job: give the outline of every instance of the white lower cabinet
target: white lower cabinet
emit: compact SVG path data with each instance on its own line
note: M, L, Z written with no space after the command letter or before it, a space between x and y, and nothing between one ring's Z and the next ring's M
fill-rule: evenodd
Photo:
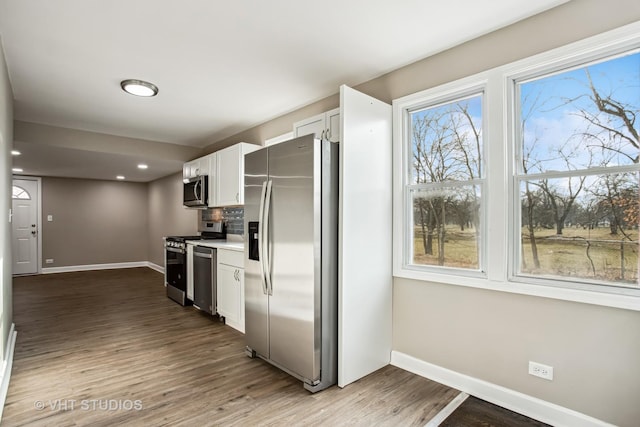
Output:
M227 325L244 333L245 328L244 309L244 253L239 251L217 249L217 311L219 315L224 317Z

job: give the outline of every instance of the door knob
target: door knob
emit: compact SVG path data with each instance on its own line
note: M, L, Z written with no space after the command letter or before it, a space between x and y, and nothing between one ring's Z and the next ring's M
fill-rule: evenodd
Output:
M37 231L33 230L32 232L31 230L31 233L34 237L37 233Z

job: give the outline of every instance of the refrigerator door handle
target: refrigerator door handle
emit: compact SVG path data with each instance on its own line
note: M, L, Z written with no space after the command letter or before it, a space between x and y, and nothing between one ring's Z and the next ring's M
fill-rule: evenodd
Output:
M271 262L269 255L269 248L270 244L269 237L270 222L269 215L271 202L272 186L272 180L268 180L264 205L264 237L263 241L264 245L263 253L264 255L264 274L266 281L266 287L269 295L273 295L273 289L272 285L270 268Z
M258 229L258 257L260 261L260 265L261 281L264 295L268 294L268 291L265 273L265 257L263 244L264 240L264 217L265 203L267 184L266 180L262 185L262 190L260 200L259 216Z

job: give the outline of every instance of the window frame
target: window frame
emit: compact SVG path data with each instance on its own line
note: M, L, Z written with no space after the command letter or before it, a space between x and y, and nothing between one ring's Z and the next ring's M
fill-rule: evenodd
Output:
M437 276L453 274L471 279L486 279L486 255L487 251L485 234L487 229L486 214L486 178L487 162L486 158L489 132L486 112L487 106L486 79L482 76L474 76L471 78L416 93L393 101L394 141L402 141L394 144L394 149L401 145L401 151L394 153L394 159L398 160L395 165L394 180L399 181L394 184L394 188L401 186L401 198L394 198L394 218L401 218L401 225L394 221L394 236L401 234L401 242L394 242L394 270L407 272L410 276L428 274ZM405 139L411 132L411 112L446 104L481 95L482 127L482 161L483 177L470 180L432 183L434 187L440 186L477 185L481 188L480 227L480 236L478 260L478 269L467 269L443 266L415 264L411 262L413 235L409 227L412 217L412 207L411 188L418 184L411 184L409 163L412 153L412 143L405 144Z
M516 136L519 119L517 112L516 83L529 79L604 58L612 58L625 52L640 49L640 23L633 23L626 26L455 81L393 100L393 166L394 172L393 277L447 285L455 285L627 309L640 311L640 288L634 288L516 275L519 256L512 255L518 248L519 229L515 232L519 221L519 190L516 186L517 178ZM483 275L469 274L466 270L458 271L441 267L415 269L406 265L407 248L405 235L408 216L406 212L406 160L410 146L403 139L408 125L404 110L417 108L419 102L432 104L456 93L460 94L483 84L483 144L485 180L482 202L484 206L483 216L485 235L482 243L485 256Z

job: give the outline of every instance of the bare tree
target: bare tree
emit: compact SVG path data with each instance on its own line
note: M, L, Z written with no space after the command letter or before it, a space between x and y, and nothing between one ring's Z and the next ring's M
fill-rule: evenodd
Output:
M413 159L413 167L415 174L412 180L414 184L429 183L442 183L471 180L480 177L480 155L481 135L473 120L466 101L450 104L445 107L425 111L412 117ZM448 222L456 222L464 224L468 221L472 222L477 232L478 215L471 215L466 211L478 205L475 192L471 192L471 196L465 193L464 197L451 193L445 186L425 192L425 196L414 198L414 209L422 234L422 244L426 255L434 255L433 238L437 238L437 256L439 265L445 265L446 226ZM473 199L471 203L465 202L465 196Z
M594 84L588 68L584 68L588 81L589 89L591 94L590 98L597 108L598 112L604 113L605 118L614 120L606 120L586 109L581 110L581 116L590 123L600 129L606 132L608 138L604 140L595 137L596 140L602 141L601 148L605 150L609 150L628 158L634 163L638 163L640 159L638 152L640 149L640 137L636 128L635 124L638 112L638 105L629 105L613 98L613 94L603 95L601 92ZM625 149L625 145L633 147L635 156L631 155L628 150Z
M535 227L536 219L534 214L537 202L532 189L533 184L525 180L526 216L527 231L534 265L536 269L540 269L540 263L535 232ZM523 173L526 174L534 170L541 169L541 161L534 153L540 140L536 137L528 144L522 144L521 163ZM531 114L543 104L541 97L542 93L537 93L535 99L528 102L523 102L522 104L532 105L530 109L522 114L521 127L521 135L525 134L527 123L531 116ZM522 261L525 262L523 257Z
M451 161L453 147L451 146L449 129L441 125L443 114L431 115L426 114L415 117L412 123L414 153L414 167L416 175L413 181L417 184L423 183L444 182L449 176L449 165ZM439 244L438 258L444 263L444 223L445 219L444 200L440 197L420 197L417 201L420 217L420 223L423 236L423 243L425 254L433 255L433 239L435 234L443 244Z
M567 178L567 182L566 191L559 190L558 188L550 184L548 179L540 180L540 188L548 195L553 211L557 235L562 235L566 220L569 215L576 200L583 188L586 178L585 176Z

